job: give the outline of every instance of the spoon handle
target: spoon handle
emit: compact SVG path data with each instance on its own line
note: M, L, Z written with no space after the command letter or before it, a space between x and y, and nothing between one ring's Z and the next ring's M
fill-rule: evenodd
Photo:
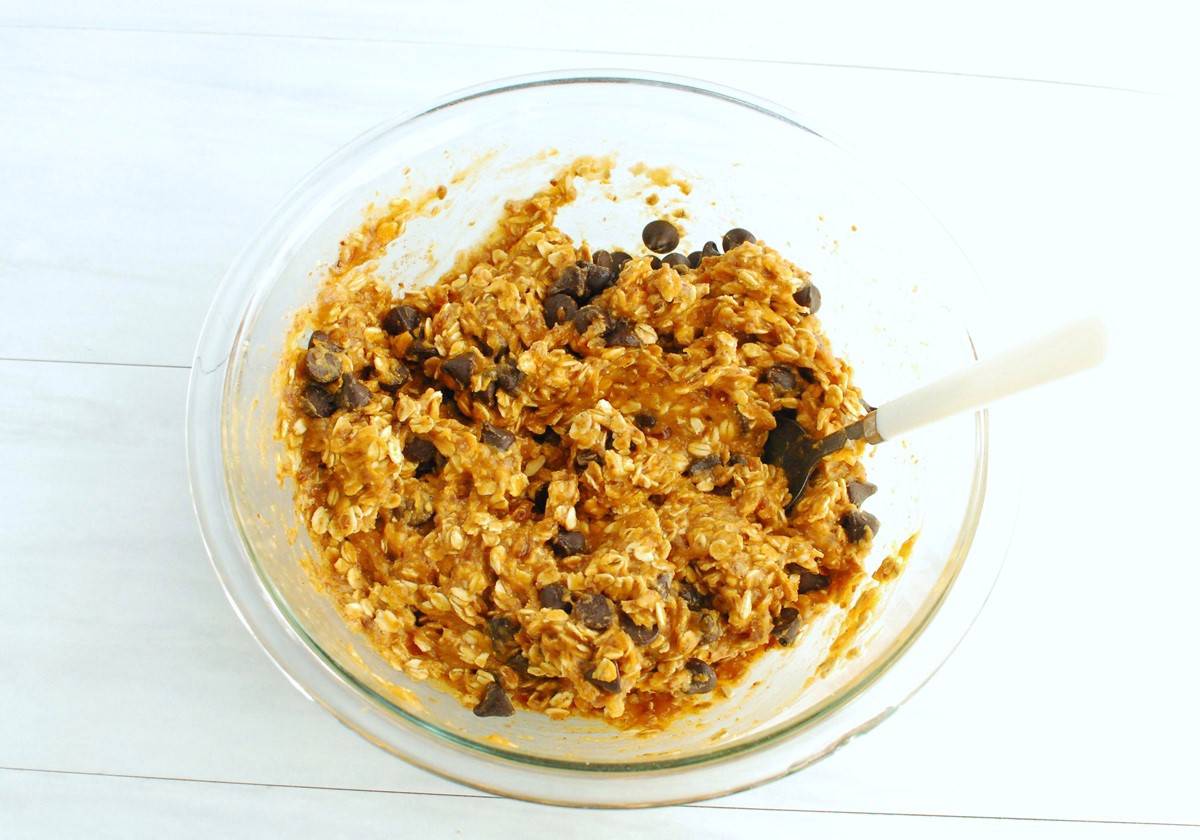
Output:
M1007 396L1094 366L1103 359L1107 348L1107 330L1100 318L1089 318L1070 324L1036 340L970 366L882 405L863 420L867 439L873 443L893 439L932 422L989 404Z

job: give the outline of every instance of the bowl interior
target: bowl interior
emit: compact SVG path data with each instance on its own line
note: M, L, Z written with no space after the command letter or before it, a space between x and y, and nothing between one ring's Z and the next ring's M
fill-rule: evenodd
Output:
M973 348L958 309L968 274L954 244L913 200L875 180L832 142L785 117L721 94L661 83L589 79L517 86L455 101L376 131L318 171L261 250L269 255L248 268L252 286L239 293L248 299L226 378L222 410L222 442L228 490L249 558L279 608L310 647L401 728L530 763L602 770L678 766L743 749L821 717L891 660L928 617L958 570L981 454L976 417L957 417L928 434L878 447L867 460L870 478L881 488L866 506L884 523L870 561L875 565L916 530L921 531L906 572L890 587L852 657L810 685L809 677L826 654L835 618L811 627L795 649L767 654L729 699L667 729L637 737L594 720L555 721L523 711L508 719L479 719L436 685L417 683L392 668L342 622L327 599L311 586L302 562L311 545L292 512L291 487L277 483L273 375L293 314L311 302L341 238L361 221L365 206L446 183L450 189L444 212L412 223L382 261L406 285L432 283L458 250L476 243L498 216L504 199L529 195L578 154L615 156L612 185L582 184L579 201L563 211L558 222L573 237L597 247L638 246L641 227L653 217L682 206L685 254L734 226L745 227L811 273L823 294L821 318L836 352L850 360L867 401L877 404L973 359ZM669 167L692 188L686 197L677 186L655 186L629 170L635 163Z

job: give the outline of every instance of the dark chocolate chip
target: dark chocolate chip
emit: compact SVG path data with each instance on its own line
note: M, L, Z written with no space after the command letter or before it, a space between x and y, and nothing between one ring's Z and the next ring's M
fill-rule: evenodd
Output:
M711 644L721 638L723 631L719 616L715 611L707 610L702 613L699 622L700 640L702 644Z
M642 231L642 239L645 245L650 251L660 254L672 252L679 243L679 232L670 222L663 220L656 220L647 224Z
M793 298L797 304L808 309L809 314L815 314L819 309L821 305L821 295L819 289L814 285L810 283L793 294Z
M871 514L860 510L855 510L843 514L839 521L841 525L851 542L858 542L866 538L877 534L880 524L878 518Z
M557 609L570 612L571 606L568 597L568 592L564 584L555 582L541 588L538 592L539 605L546 609Z
M609 252L605 250L598 250L592 254L592 262L596 265L608 269L612 269L614 265L613 255Z
M342 373L341 355L332 349L330 345L318 342L307 350L305 357L305 366L308 377L313 381L319 383L331 383L338 379Z
M719 256L721 252L715 242L709 241L703 245L701 252L702 257L712 257Z
M410 305L399 305L388 310L384 315L381 322L382 328L390 335L398 335L404 332L414 332L419 327L424 316L420 311Z
M693 460L685 470L683 475L693 476L710 471L720 464L720 458L715 454L711 454Z
M402 452L406 460L418 464L422 464L433 461L438 453L433 443L425 438L411 438L404 446Z
M715 495L725 497L731 497L734 489L734 484L731 482L719 486L715 486L711 492Z
M661 260L657 257L652 257L650 262L652 270L657 270L661 268L663 264Z
M564 557L588 553L588 549L584 535L579 532L560 529L556 535L550 540L550 547L558 557Z
M513 619L507 616L499 616L488 619L487 624L488 634L495 643L503 644L512 641L520 629L520 625Z
M698 268L703 257L702 251L695 251L688 254L687 261L690 268L694 269Z
M848 497L850 502L857 507L862 505L864 501L875 493L878 489L876 485L870 482L860 481L849 481L846 486Z
M320 330L316 330L311 334L307 347L311 348L318 344L322 344L335 353L339 353L343 352L343 348L331 339L328 333Z
M439 354L436 348L422 341L413 341L406 351L406 355L421 363L429 359L437 357Z
M674 252L664 257L662 262L673 267L688 266L688 257L682 254Z
M664 572L657 575L655 579L655 588L661 597L665 599L670 596L670 586L673 578L673 574L669 572Z
M693 658L686 661L685 668L691 673L691 681L684 689L685 694L692 695L712 692L717 686L717 676L711 665L699 659Z
M511 447L515 440L515 435L509 431L485 422L482 426L480 437L481 441L501 451L506 451Z
M644 646L648 644L658 637L660 629L654 624L647 626L639 625L625 613L621 612L619 618L620 625L623 631L628 635L635 645Z
M586 293L589 297L594 296L616 284L617 274L613 269L594 264L587 267L585 274Z
M655 428L657 424L657 419L654 414L647 412L639 412L633 416L633 423L643 431Z
M371 394L368 389L349 374L343 374L341 385L338 395L338 402L341 407L347 409L356 409L366 406L370 402Z
M314 417L323 418L331 416L336 410L336 398L320 385L315 383L310 383L304 389L301 396L301 403L306 412Z
M535 490L533 497L533 512L544 516L548 499L548 483L544 483Z
M522 675L527 675L530 663L527 656L522 651L517 651L506 660L505 664L512 669Z
M685 581L679 584L679 596L691 610L695 611L711 607L711 596L705 594L695 585L689 582Z
M514 393L523 381L525 375L514 364L505 362L497 366L495 370L495 384L501 389L509 393Z
M576 301L570 296L563 294L557 294L547 298L544 304L544 314L546 326L552 328L556 325L572 320L578 308Z
M747 230L740 228L733 228L724 234L722 241L722 249L727 252L746 242L753 243L757 241L755 236Z
M607 630L612 624L614 616L614 611L612 603L605 595L597 593L585 595L576 601L573 616L589 629L599 632Z
M510 700L503 687L497 682L491 682L486 688L482 698L473 710L475 715L481 717L505 717L510 716L515 712Z
M786 573L799 576L797 588L800 594L827 589L830 584L830 578L825 575L814 573L798 564L792 563L785 566Z
M472 353L468 352L451 358L443 364L442 371L456 382L463 388L468 388L475 369L475 361Z
M612 253L612 267L615 274L619 274L625 265L632 260L631 255L620 251Z
M596 666L588 666L585 672L585 679L590 683L603 692L610 694L615 694L621 691L619 674L615 679L606 681L595 678L593 674Z
M603 334L603 338L607 346L614 346L634 348L641 347L642 343L635 333L633 324L623 317L612 320Z
M785 607L780 612L773 624L771 634L782 646L789 646L796 638L800 629L799 613L795 608Z
M581 334L585 333L590 325L599 321L603 327L607 325L607 316L605 312L601 307L593 305L586 305L578 310L574 316L573 320L573 324L576 330Z
M563 294L567 295L577 300L584 298L587 290L586 283L587 271L589 264L583 261L579 261L566 267L555 281L551 284L546 293L547 298Z
M740 453L731 453L731 454L726 464L731 467L734 466L745 465L749 463L746 457Z
M800 377L795 367L783 364L775 364L767 371L765 379L772 387L777 394L786 394L795 392L799 384Z

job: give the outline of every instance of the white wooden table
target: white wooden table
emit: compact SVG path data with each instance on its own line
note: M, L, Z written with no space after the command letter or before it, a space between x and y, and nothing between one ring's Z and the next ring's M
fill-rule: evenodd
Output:
M521 2L410 5L356 2L64 2L8 0L0 4L0 719L0 837L529 836L1152 836L1195 833L1200 822L1199 626L1200 554L1195 547L1194 437L1197 257L1188 182L1196 135L1188 78L1189 26L1168 7L1107 12L1039 4L931 4L792 11L791 5L614 3L604 9ZM580 814L486 797L411 768L362 741L288 686L237 621L210 570L189 506L182 439L184 398L194 338L219 275L285 191L321 158L371 124L444 91L505 75L572 66L626 66L698 76L753 91L796 108L914 187L964 245L995 301L992 333L1016 339L1082 311L1111 315L1115 350L1107 368L997 410L998 427L1027 443L1022 509L1005 570L984 613L955 656L920 694L877 730L798 776L698 807Z

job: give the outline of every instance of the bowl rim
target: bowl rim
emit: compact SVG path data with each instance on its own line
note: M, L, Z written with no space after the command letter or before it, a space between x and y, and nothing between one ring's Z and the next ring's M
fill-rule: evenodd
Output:
M447 771L443 765L427 759L428 745L410 739L400 746L380 731L381 725L368 725L350 701L364 699L414 727L413 738L435 737L460 754L540 771L566 771L594 781L624 775L675 772L726 763L787 742L825 722L877 685L924 635L952 594L981 524L989 481L990 416L986 410L975 413L975 467L965 516L933 601L928 601L866 672L806 715L702 754L637 762L585 762L536 756L459 736L404 709L344 669L309 635L257 561L233 498L227 455L225 398L235 381L237 355L248 345L243 336L271 284L253 283L253 276L275 277L260 266L282 261L294 220L337 180L324 183L343 164L393 130L426 116L476 99L539 87L590 84L639 84L716 98L756 111L828 141L877 178L845 144L811 128L789 109L742 91L690 78L654 73L603 69L562 71L505 78L460 90L380 123L346 144L320 163L276 206L262 230L230 265L217 290L198 339L188 390L185 430L189 480L194 510L210 560L230 603L245 626L297 689L329 710L339 720L378 746L432 772L489 791L541 801L577 803L534 793L495 788L471 773ZM965 621L915 679L897 700L840 735L815 755L822 758L850 737L876 725L926 682L956 647L987 600L1003 561L1003 554ZM619 803L639 805L692 800L731 792L777 777L811 763L811 758L738 785L669 799ZM296 660L297 647L314 659L306 662ZM919 204L919 200L892 179L886 179ZM949 232L946 238L970 266ZM975 293L982 291L977 276L971 273ZM975 338L969 330L967 337L976 356ZM927 208L928 217L946 231Z

